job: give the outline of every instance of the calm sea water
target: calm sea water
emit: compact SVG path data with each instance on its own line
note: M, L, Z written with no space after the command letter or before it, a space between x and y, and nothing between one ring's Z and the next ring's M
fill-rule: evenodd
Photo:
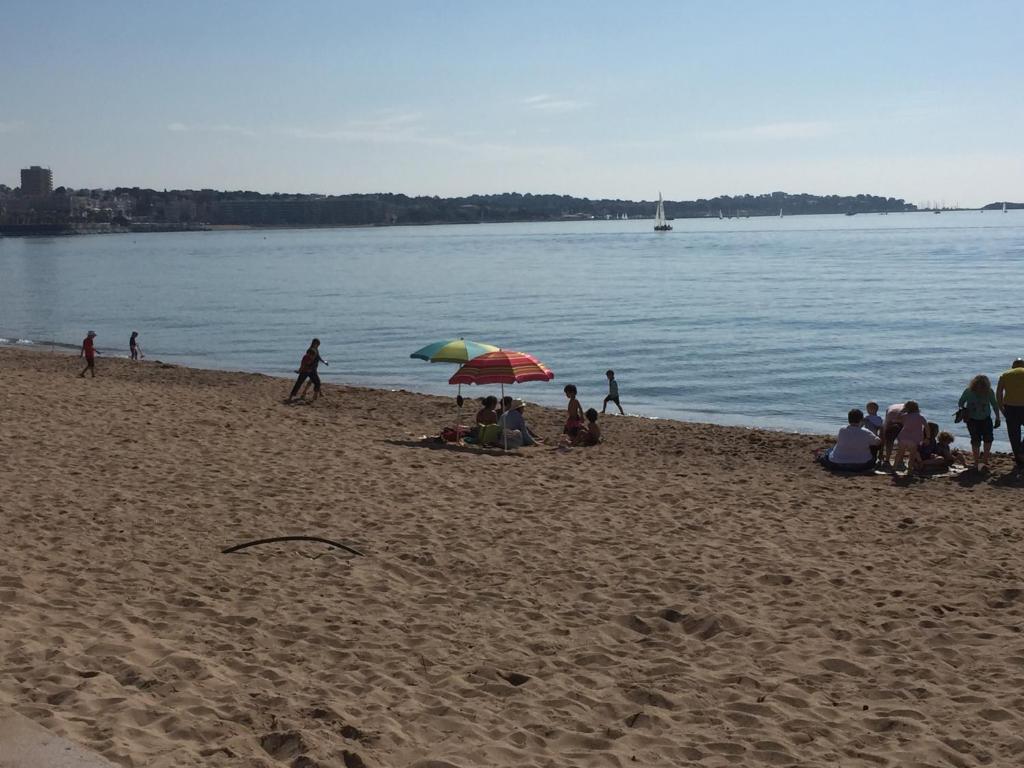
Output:
M312 335L322 338L326 380L444 394L453 367L410 360L409 353L435 339L463 336L533 353L557 372L554 382L517 385L513 393L532 401L560 405L564 383L577 383L585 406L597 404L606 392L605 368L615 368L628 413L803 431L832 431L844 422L846 410L874 398L883 405L916 397L927 416L947 426L961 390L975 372L996 375L1023 351L1021 302L1024 295L1024 212L973 212L676 221L673 233L655 234L649 221L180 233L36 239L0 238L0 338L78 345L87 328L97 330L100 350L125 354L130 330L137 330L148 357L208 367L291 374Z

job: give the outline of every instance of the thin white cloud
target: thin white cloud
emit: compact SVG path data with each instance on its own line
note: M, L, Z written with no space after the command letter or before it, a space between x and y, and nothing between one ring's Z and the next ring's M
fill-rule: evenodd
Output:
M533 110L552 113L562 113L576 111L583 109L589 106L588 102L554 96L550 94L538 94L521 100L522 105Z
M256 136L257 132L249 128L228 124L188 124L180 122L173 122L167 125L167 130L172 132L223 133L250 136Z
M11 134L19 132L25 128L25 124L20 121L0 121L0 134Z
M779 141L816 138L834 134L838 131L838 124L827 121L797 121L793 122L781 122L736 128L721 129L703 132L699 135L704 138L733 141Z
M335 127L290 127L273 129L272 133L303 139L328 140L342 142L382 144L406 144L432 146L451 144L451 140L426 134L424 116L415 112L387 111L373 116L351 119Z

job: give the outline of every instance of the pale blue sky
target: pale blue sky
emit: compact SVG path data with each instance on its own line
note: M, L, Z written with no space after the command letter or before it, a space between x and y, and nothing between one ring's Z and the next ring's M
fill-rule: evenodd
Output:
M306 2L153 2L0 0L0 183L16 186L20 166L50 165L56 183L79 187L126 185L333 193L386 191L446 195L511 191L650 199L660 190L672 200L749 192L871 193L966 204L1024 198L1024 2L705 2L364 2L321 0Z

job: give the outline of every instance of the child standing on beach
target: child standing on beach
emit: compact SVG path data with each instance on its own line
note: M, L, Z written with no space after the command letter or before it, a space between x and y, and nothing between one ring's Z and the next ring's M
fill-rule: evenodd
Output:
M563 431L567 435L571 438L575 439L580 430L584 427L584 415L582 407L577 398L577 390L576 385L569 384L564 387L564 393L569 399L567 411L567 417Z
M601 413L604 414L609 402L613 402L618 408L621 415L625 415L620 403L619 398L618 384L615 378L615 374L613 370L607 370L606 374L609 384L609 393L604 399Z
M91 372L91 377L95 378L95 372L94 359L96 354L98 354L93 341L96 336L95 332L90 330L83 341L80 353L80 357L84 357L86 361L86 366L78 376L84 378L87 372Z
M137 360L144 356L140 345L138 342L138 331L132 331L129 342L130 352L130 356L132 360Z

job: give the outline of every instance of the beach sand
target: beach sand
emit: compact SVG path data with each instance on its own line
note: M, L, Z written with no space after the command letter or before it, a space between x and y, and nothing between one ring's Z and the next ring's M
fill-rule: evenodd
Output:
M283 406L290 381L99 358L97 379L77 379L78 358L0 348L0 703L124 766L463 767L478 766L1024 766L1023 485L1001 456L992 475L918 479L830 476L810 461L822 437L609 416L601 419L607 443L593 449L527 449L511 455L420 443L452 420L453 401L414 394L328 386L325 399L313 405ZM222 547L287 533L320 535L365 552L363 558L319 544L283 543L222 555ZM526 413L542 434L556 438L562 413L530 406ZM529 401L532 384L511 389Z

